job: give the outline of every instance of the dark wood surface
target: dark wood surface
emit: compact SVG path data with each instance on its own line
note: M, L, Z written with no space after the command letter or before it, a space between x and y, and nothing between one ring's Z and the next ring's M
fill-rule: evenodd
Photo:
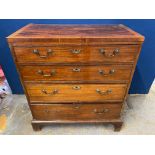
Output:
M111 123L115 126L115 131L119 131L122 127L121 112L123 109L123 104L127 97L132 78L140 52L144 37L123 25L51 25L29 24L8 37L9 44L19 75L21 81L33 116L32 125L34 130L39 130L42 125L54 123L91 123L95 122L102 123Z
M52 38L50 39L55 39L54 41L58 42L62 42L62 43L68 39L75 38L77 38L77 41L82 41L83 38L88 39L87 41L89 42L89 39L100 38L105 41L143 41L144 39L144 37L139 34L128 28L123 25L82 25L59 25L47 24L49 25L43 24L30 24L25 27L21 29L15 33L9 36L8 39L10 42L14 40L14 39L17 41L21 39L26 39L24 40L30 39L31 41L31 39L35 40L40 39L40 40L47 39ZM61 38L61 40L58 39Z

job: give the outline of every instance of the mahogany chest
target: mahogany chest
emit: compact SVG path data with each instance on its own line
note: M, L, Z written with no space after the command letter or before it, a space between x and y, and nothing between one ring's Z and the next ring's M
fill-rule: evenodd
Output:
M123 109L123 104L126 99L135 68L140 52L144 37L123 25L55 25L33 24L29 24L11 35L7 39L23 86L33 118L32 125L34 130L39 130L44 125L54 123L113 123L116 132L120 130L123 122L121 119L121 112Z

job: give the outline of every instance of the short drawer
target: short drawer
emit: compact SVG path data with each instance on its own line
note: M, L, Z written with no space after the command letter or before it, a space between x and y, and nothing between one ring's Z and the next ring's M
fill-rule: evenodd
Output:
M106 46L75 46L69 47L64 46L44 47L14 47L15 54L16 58L16 61L20 63L70 63L97 63L118 62L124 62L122 63L130 62L130 63L134 62L136 56L138 52L139 46L133 45L110 45Z
M78 65L74 66L51 66L47 65L49 66L20 66L20 71L23 78L23 80L28 81L60 81L58 82L65 81L70 81L74 82L78 81L87 82L120 82L120 83L124 82L128 82L129 80L132 69L132 66L126 65L109 65L89 66L82 66Z
M121 104L64 104L54 104L50 105L44 104L46 105L41 105L37 104L39 105L30 105L34 119L38 120L49 121L90 121L101 121L105 119L116 119L120 117L121 109Z
M26 88L31 102L39 102L37 101L44 102L48 102L52 103L59 102L67 103L71 102L96 102L115 101L123 101L126 90L127 85L125 84L42 84L26 83Z

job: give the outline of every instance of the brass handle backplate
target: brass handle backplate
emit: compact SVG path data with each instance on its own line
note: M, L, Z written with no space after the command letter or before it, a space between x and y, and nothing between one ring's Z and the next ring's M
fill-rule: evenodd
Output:
M78 54L82 51L79 49L74 49L70 51L74 54Z
M73 68L72 71L75 72L80 72L82 70L79 68Z
M113 90L109 89L105 91L99 90L101 89L96 89L96 92L101 95L107 95L112 93L112 91Z
M97 114L103 114L109 112L109 109L103 109L99 110L95 109L94 110L93 112Z
M51 49L47 49L47 51L46 55L41 55L39 50L38 49L34 49L33 52L33 53L37 55L41 58L47 58L51 53L52 55L52 50Z
M72 89L76 90L80 90L82 88L79 86L73 86Z
M99 48L99 52L102 54L107 57L113 57L119 54L120 50L119 49L115 49L112 53L108 54L106 53L105 49L101 48L100 50Z
M116 71L113 69L109 70L108 74L107 72L106 74L105 71L100 69L99 71L100 75L106 76L111 75Z
M55 89L51 92L46 92L48 91L44 89L40 90L43 91L41 92L47 95L53 95L58 94L58 90L56 89Z
M73 108L75 109L79 109L81 105L78 103L79 104L73 103Z
M52 71L48 74L45 74L44 71L40 70L38 70L37 73L45 77L50 77L56 74L56 71L54 70L50 70Z
M50 113L52 111L48 110L44 110L45 113Z
M52 113L56 113L61 111L59 110L55 110L57 109L53 110L44 110L44 112L49 114Z

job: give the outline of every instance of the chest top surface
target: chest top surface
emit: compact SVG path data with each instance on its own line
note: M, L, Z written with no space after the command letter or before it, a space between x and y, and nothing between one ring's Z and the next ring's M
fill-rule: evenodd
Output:
M9 42L19 39L45 39L60 38L58 39L65 38L83 38L92 39L96 38L103 39L103 41L137 41L142 42L144 41L144 37L136 32L125 26L120 24L120 25L95 25L83 25L85 24L79 25L74 25L76 24L68 25L63 25L45 24L29 24L24 27L20 29L8 37L7 36Z

